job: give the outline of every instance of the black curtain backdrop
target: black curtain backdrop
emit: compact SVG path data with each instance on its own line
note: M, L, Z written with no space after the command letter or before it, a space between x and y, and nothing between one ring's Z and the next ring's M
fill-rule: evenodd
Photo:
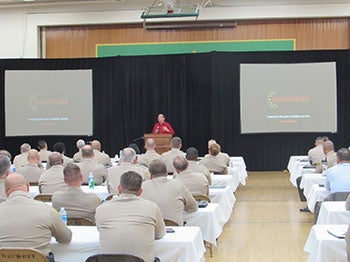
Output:
M284 170L291 155L305 155L312 146L316 136L327 135L335 144L336 149L349 146L350 121L349 117L350 105L348 101L350 97L350 51L346 50L331 51L253 52L231 53L219 52L196 54L124 57L81 59L8 59L0 60L0 90L4 98L4 70L44 70L93 69L93 112L94 133L92 137L67 136L27 137L5 137L4 99L0 100L2 112L0 116L0 140L0 147L9 150L13 156L19 153L19 146L26 141L36 148L38 139L45 139L51 148L55 142L61 141L65 143L67 148L67 155L72 156L76 151L75 142L81 138L87 141L99 138L105 151L112 157L135 139L146 133L150 133L159 113L163 113L174 128L176 135L183 139L183 149L192 146L196 146L202 156L207 152L207 141L211 138L217 139L223 150L233 156L243 156L248 170ZM337 65L338 133L334 134L324 133L298 133L240 134L240 96L239 92L240 78L239 63L284 63L327 62L335 61ZM143 148L143 140L137 140L138 145ZM328 110L325 103L321 110ZM252 107L251 114L255 113ZM84 99L83 93L80 99Z

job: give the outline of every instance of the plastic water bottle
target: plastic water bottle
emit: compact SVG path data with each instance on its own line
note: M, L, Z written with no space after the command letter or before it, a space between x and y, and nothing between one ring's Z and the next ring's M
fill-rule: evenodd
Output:
M15 173L16 172L16 168L13 164L11 168L12 173Z
M93 172L90 172L88 178L88 184L90 189L94 189L95 184L94 177L92 173Z
M67 215L66 211L64 207L62 207L61 206L60 211L59 213L64 223L67 224Z

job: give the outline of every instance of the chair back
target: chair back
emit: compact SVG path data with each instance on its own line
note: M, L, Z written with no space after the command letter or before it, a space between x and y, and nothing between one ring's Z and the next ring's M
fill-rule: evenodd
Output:
M95 226L95 223L92 221L86 218L69 217L68 217L67 221L67 225L72 226Z
M106 201L108 201L114 198L112 197L115 195L111 194L104 200Z
M44 202L52 202L52 194L39 194L35 196L34 199L37 200Z
M29 182L29 185L32 186L38 186L38 182Z
M47 262L48 260L46 256L41 252L37 250L30 248L0 248L0 262Z
M211 201L209 197L209 196L201 194L197 195L193 195L193 197L194 197L196 201L207 201L209 204Z
M179 226L179 224L172 220L166 219L164 219L164 222L166 226Z
M84 261L87 262L143 262L145 261L141 258L133 255L123 254L97 254L89 257Z

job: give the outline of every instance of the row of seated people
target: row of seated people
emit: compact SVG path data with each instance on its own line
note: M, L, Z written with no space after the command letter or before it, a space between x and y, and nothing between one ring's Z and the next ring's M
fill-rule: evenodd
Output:
M63 170L64 178L67 188L63 191L56 191L52 197L52 206L58 210L63 206L67 209L68 217L86 217L91 220L95 221L100 234L101 252L128 253L142 257L146 261L153 261L152 247L154 239L162 237L165 233L163 219L170 219L181 225L183 224L182 210L193 212L197 210L198 204L187 187L178 179L167 179L167 171L165 163L160 160L155 160L150 164L149 171L152 179L143 182L143 177L135 171L128 171L122 174L117 186L119 197L105 203L101 205L100 199L93 193L84 193L80 187L83 181L83 176L78 165L69 163ZM57 212L53 212L49 206L34 200L28 195L29 185L21 174L14 173L8 175L5 181L5 191L8 199L0 205L0 212L7 215L0 218L0 247L30 247L35 248L46 254L50 252L49 242L52 234L60 242L68 242L72 239L71 232L61 220ZM173 161L177 171L181 170L176 167L180 165L188 166L185 157L178 157ZM8 157L0 156L2 166L7 166L7 172L10 172L10 163ZM124 153L131 152L135 153L133 149L128 148L123 150ZM208 183L204 175L200 174L204 180ZM26 219L21 218L26 213ZM181 177L181 171L177 177Z

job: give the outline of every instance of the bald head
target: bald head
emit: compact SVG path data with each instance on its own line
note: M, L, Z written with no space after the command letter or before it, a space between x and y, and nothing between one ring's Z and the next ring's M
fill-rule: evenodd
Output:
M5 191L7 196L9 196L12 192L17 191L21 191L28 192L29 188L29 185L21 174L15 173L13 173L8 175L5 181Z
M334 145L332 141L328 140L324 142L323 143L323 150L326 155L328 152L334 151Z
M146 147L146 150L153 150L155 148L156 144L154 140L155 139L150 138L148 139L147 139L145 147Z
M34 164L38 164L40 160L40 155L38 151L34 149L30 149L28 152L27 158L28 162Z
M174 168L179 172L186 170L188 166L188 162L185 157L181 156L178 156L174 158L173 163Z
M84 158L93 158L94 156L93 148L89 145L84 145L82 148L82 152L81 150L82 156Z
M49 158L49 162L51 166L58 165L62 165L63 163L63 159L61 154L57 152L54 152L50 154L48 160Z
M101 151L101 143L97 140L93 140L91 143L92 148L96 150Z

